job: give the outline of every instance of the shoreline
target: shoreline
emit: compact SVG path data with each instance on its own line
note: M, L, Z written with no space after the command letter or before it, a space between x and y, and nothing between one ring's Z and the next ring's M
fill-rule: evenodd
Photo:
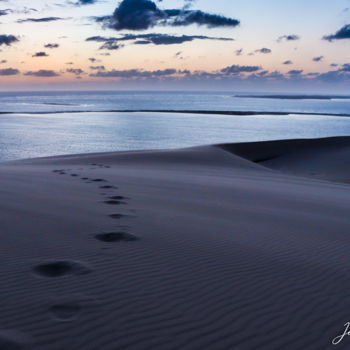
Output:
M289 112L249 111L234 111L196 110L150 110L144 109L134 110L127 109L123 110L97 110L89 111L83 110L57 111L35 112L0 112L0 115L23 114L27 115L44 114L53 114L76 113L135 113L139 112L146 113L163 113L186 114L203 114L224 115L241 116L245 116L274 115L278 116L299 115L329 116L338 117L350 117L350 113L322 113L300 112Z

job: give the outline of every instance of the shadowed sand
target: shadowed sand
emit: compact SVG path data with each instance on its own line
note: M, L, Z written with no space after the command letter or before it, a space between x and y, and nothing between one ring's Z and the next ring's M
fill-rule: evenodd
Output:
M298 140L207 146L167 151L128 152L74 155L0 163L0 344L6 349L60 350L173 349L236 349L240 350L271 349L333 349L332 339L343 332L344 324L350 320L350 186L350 137L310 140ZM349 349L350 339L345 338L336 348Z

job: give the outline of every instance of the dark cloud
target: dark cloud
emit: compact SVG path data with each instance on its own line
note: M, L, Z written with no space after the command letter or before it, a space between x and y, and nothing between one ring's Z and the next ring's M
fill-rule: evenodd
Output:
M344 81L345 76L338 71L328 71L330 72L323 73L318 75L317 80L319 80L328 83L335 83Z
M101 65L97 66L90 66L90 69L93 70L105 70L105 66Z
M3 9L5 10L0 10L0 16L4 16L9 14L13 12L11 9Z
M301 38L297 35L291 34L293 35L286 35L280 36L277 40L277 42L288 41L295 41L300 39Z
M18 69L10 68L3 68L5 69L0 69L0 76L5 76L18 75L20 73Z
M152 1L148 0L123 0L115 10L110 20L109 26L117 30L129 29L130 30L145 30L154 26L158 23L159 20L166 18L166 14L158 8L156 4Z
M331 83L332 84L350 84L350 63L345 63L337 70L321 73L317 72L303 73L303 70L290 70L286 75L278 71L268 71L259 66L243 66L235 65L227 67L214 71L191 71L185 70L167 69L155 71L148 71L136 69L103 71L97 71L91 74L92 77L105 78L117 78L132 81L147 81L188 82L202 84L213 84L213 81L219 82L220 86L231 86L235 83L240 84L254 84L255 88L259 84L273 83L284 84L289 87L291 83L314 86L317 84Z
M337 67L339 65L335 63L333 63L329 65L332 67Z
M236 50L235 51L235 55L237 56L241 56L243 52L243 48L240 49Z
M321 62L323 60L324 56L317 56L319 57L314 57L312 60L315 62Z
M55 43L47 43L49 44L45 44L44 47L50 49L58 48L59 46L59 44Z
M342 65L339 69L320 74L317 76L317 80L318 80L329 83L339 83L350 82L350 63L346 63Z
M42 70L34 71L29 71L23 74L27 76L44 77L56 77L60 75L60 74L52 70L48 70L40 69Z
M123 45L116 43L118 42L111 41L107 41L98 49L103 50L108 50L112 51L113 50L117 50L123 47Z
M0 35L0 47L1 45L5 45L9 46L14 43L19 41L19 40L16 36L12 35Z
M195 40L211 40L230 41L234 40L230 38L213 37L194 35L195 36L184 35L180 36L164 34L150 33L148 34L140 34L136 35L132 34L126 34L119 37L108 37L96 36L87 38L86 41L104 42L100 49L115 50L119 49L124 46L120 42L130 41L134 41L134 44L143 45L147 44L162 45L166 45L181 44L185 42L189 42Z
M231 65L233 66L226 67L220 70L222 71L219 72L226 74L230 74L249 73L258 71L262 69L260 66L249 66Z
M49 22L61 20L63 20L66 18L56 17L45 17L41 18L30 18L17 20L17 23L36 22L34 23Z
M82 69L78 68L70 68L65 70L69 73L71 73L76 75L80 75L84 73L84 71Z
M7 60L4 60L4 59L0 61L0 64L4 64L7 63Z
M350 64L348 63L345 64L344 65L343 63L342 68L341 68L337 71L344 72L350 72Z
M290 60L287 60L282 63L285 65L290 65L294 63Z
M272 52L272 50L267 48L260 48L262 49L255 50L255 52L264 54L268 54Z
M219 27L237 27L241 22L235 19L226 17L219 15L206 13L202 11L198 10L193 11L171 10L165 10L165 12L171 20L168 21L170 25L175 26L185 26L194 24L206 26L210 28Z
M95 77L103 77L126 78L152 78L157 77L170 76L174 75L178 73L183 73L182 71L178 71L175 69L168 69L152 71L148 71L136 69L131 69L129 70L118 70L104 71L100 71L96 73L90 74L90 76Z
M291 70L287 73L290 75L295 76L301 75L303 72L303 70Z
M154 1L148 0L123 0L115 10L112 16L108 16L96 18L97 22L102 22L107 26L116 30L122 30L126 29L131 30L145 30L153 27L157 25L176 26L187 26L192 24L203 25L210 27L234 27L238 26L240 22L235 19L226 17L219 15L206 13L199 10L188 10L186 6L184 9L171 9L163 10L159 8Z
M31 56L34 57L47 57L49 56L46 52L40 51L42 52L37 52L33 55Z
M323 37L324 40L332 41L335 40L350 39L350 24L344 26L334 34L326 36Z
M90 5L94 4L99 0L78 0L78 2L74 4L77 5Z

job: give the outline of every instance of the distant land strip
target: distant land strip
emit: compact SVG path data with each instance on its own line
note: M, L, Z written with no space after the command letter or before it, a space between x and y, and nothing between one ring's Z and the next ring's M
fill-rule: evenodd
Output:
M0 115L9 114L26 114L30 115L41 114L52 114L75 113L135 113L139 112L146 113L163 113L186 114L202 114L209 115L213 114L220 115L245 116L273 115L287 116L290 115L309 115L322 116L345 117L350 117L350 114L342 113L324 113L302 112L284 112L256 111L226 111L204 110L149 110L145 109L133 110L126 109L122 110L78 110L56 111L47 111L31 112L33 111L25 112L21 111L15 112L6 112L0 111Z
M343 99L350 99L350 96L340 95L236 95L233 97L240 98L248 98L269 99L279 99L298 100L322 100Z

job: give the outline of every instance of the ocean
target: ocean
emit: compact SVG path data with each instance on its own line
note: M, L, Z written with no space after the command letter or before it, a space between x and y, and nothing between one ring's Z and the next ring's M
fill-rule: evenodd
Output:
M308 138L350 135L350 105L350 96L296 96L266 95L225 92L114 92L107 91L93 92L77 92L18 92L0 93L0 161L65 154L130 150L158 149L186 147L205 144L254 141L293 138ZM245 111L259 112L259 115L218 115L215 111ZM197 113L176 113L164 112L177 110L199 112ZM163 112L140 112L140 110L160 110ZM200 111L213 111L213 114L201 114Z

